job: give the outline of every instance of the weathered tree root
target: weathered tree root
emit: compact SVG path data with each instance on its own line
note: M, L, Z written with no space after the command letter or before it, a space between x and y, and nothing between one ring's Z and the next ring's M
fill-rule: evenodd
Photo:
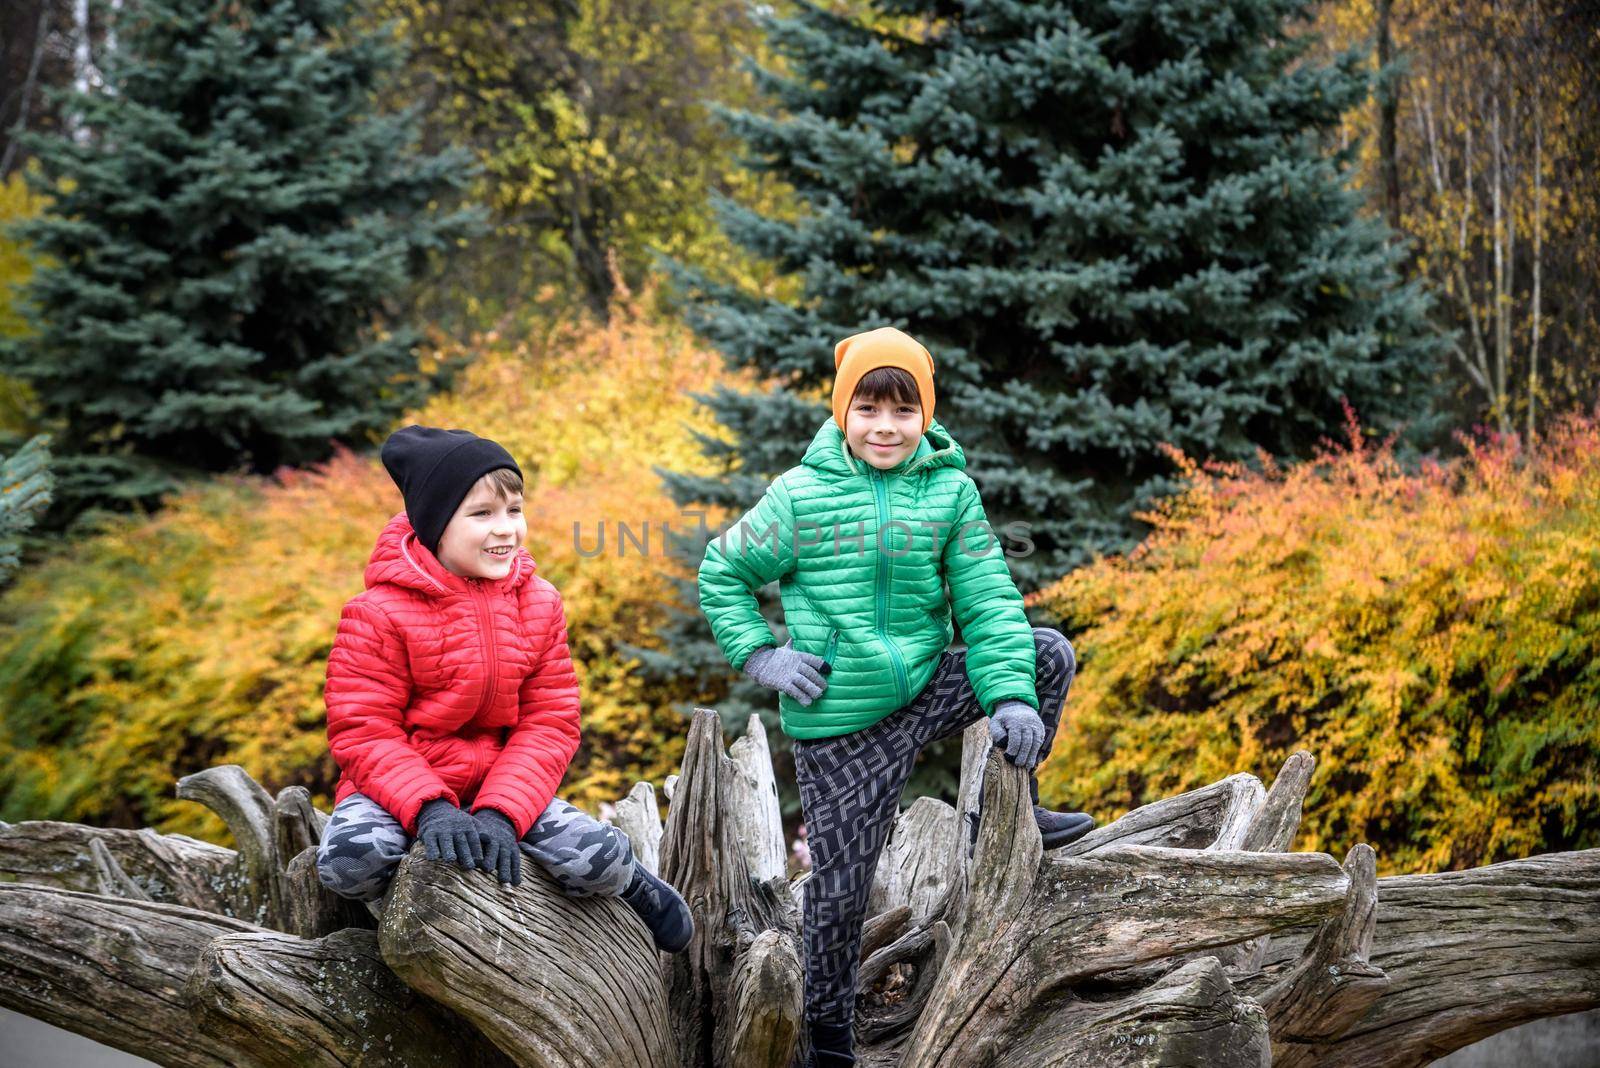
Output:
M616 809L638 857L678 887L694 911L698 932L685 954L659 956L642 924L620 900L567 898L531 867L517 889L413 854L400 866L375 933L368 910L329 894L316 879L313 848L325 818L298 787L273 796L232 766L185 778L179 794L213 807L234 832L234 851L182 837L47 822L1 825L0 939L0 1003L166 1065L432 1065L687 1068L789 1068L800 1049L802 976L797 895L784 876L784 845L766 736L757 719L727 752L715 711L696 711L664 829L650 784L638 784ZM864 937L857 1033L861 1064L931 1068L1084 1066L1416 1066L1524 1020L1600 1006L1600 850L1545 856L1463 872L1376 879L1373 851L1358 844L1340 865L1327 855L1290 852L1312 767L1310 754L1294 754L1268 790L1247 774L1139 808L1062 849L1043 852L1022 773L999 758L980 722L966 736L957 806L923 798L901 813L876 874ZM967 818L982 809L976 844L968 849Z

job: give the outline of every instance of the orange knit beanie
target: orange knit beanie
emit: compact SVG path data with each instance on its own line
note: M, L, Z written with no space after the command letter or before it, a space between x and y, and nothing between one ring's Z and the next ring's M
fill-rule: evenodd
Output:
M932 421L935 403L933 360L926 348L907 334L893 327L884 327L846 337L835 346L836 375L832 396L833 415L841 430L845 429L847 409L861 379L873 370L886 367L900 368L910 374L919 390L924 433Z

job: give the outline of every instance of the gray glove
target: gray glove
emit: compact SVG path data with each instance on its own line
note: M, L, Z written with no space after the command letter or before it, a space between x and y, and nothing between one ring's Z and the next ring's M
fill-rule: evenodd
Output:
M1021 700L1008 699L998 702L988 725L993 743L1004 748L1007 759L1015 765L1030 769L1036 766L1045 737L1044 723L1037 712Z
M767 646L757 650L749 656L744 666L744 673L757 682L791 696L806 707L827 687L824 662L822 657L792 649L792 640L781 647Z
M424 843L426 859L455 864L469 870L482 866L482 857L477 820L445 798L437 798L424 805L417 820L418 838Z

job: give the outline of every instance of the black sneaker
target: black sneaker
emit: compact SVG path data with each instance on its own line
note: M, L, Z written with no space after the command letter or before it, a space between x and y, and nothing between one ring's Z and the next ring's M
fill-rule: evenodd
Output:
M1096 821L1086 813L1078 812L1067 813L1051 811L1035 804L1033 809L1036 822L1040 829L1043 849L1048 850L1067 845L1077 840L1096 826ZM975 854L975 845L979 827L979 812L968 812L966 816L968 839L967 851L969 858Z
M1080 838L1096 826L1096 821L1085 812L1057 812L1035 805L1033 810L1036 822L1040 829L1044 848L1048 850L1064 846Z
M685 901L673 887L650 872L641 864L636 863L634 878L621 897L640 917L650 931L659 950L670 953L680 952L689 944L694 932L692 915Z
M855 1065L853 1025L813 1023L808 1027L811 1049L806 1068L851 1068Z

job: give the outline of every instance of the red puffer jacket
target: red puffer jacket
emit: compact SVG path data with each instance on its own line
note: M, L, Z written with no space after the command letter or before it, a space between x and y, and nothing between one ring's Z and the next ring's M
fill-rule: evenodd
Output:
M579 697L560 596L549 582L535 574L536 563L524 548L517 551L510 574L502 580L465 579L450 573L421 545L403 512L393 518L382 532L365 571L366 590L345 604L328 662L325 692L330 747L341 772L335 803L359 790L393 815L414 835L420 808L440 796L471 809L491 807L506 814L522 837L550 802L579 743Z

